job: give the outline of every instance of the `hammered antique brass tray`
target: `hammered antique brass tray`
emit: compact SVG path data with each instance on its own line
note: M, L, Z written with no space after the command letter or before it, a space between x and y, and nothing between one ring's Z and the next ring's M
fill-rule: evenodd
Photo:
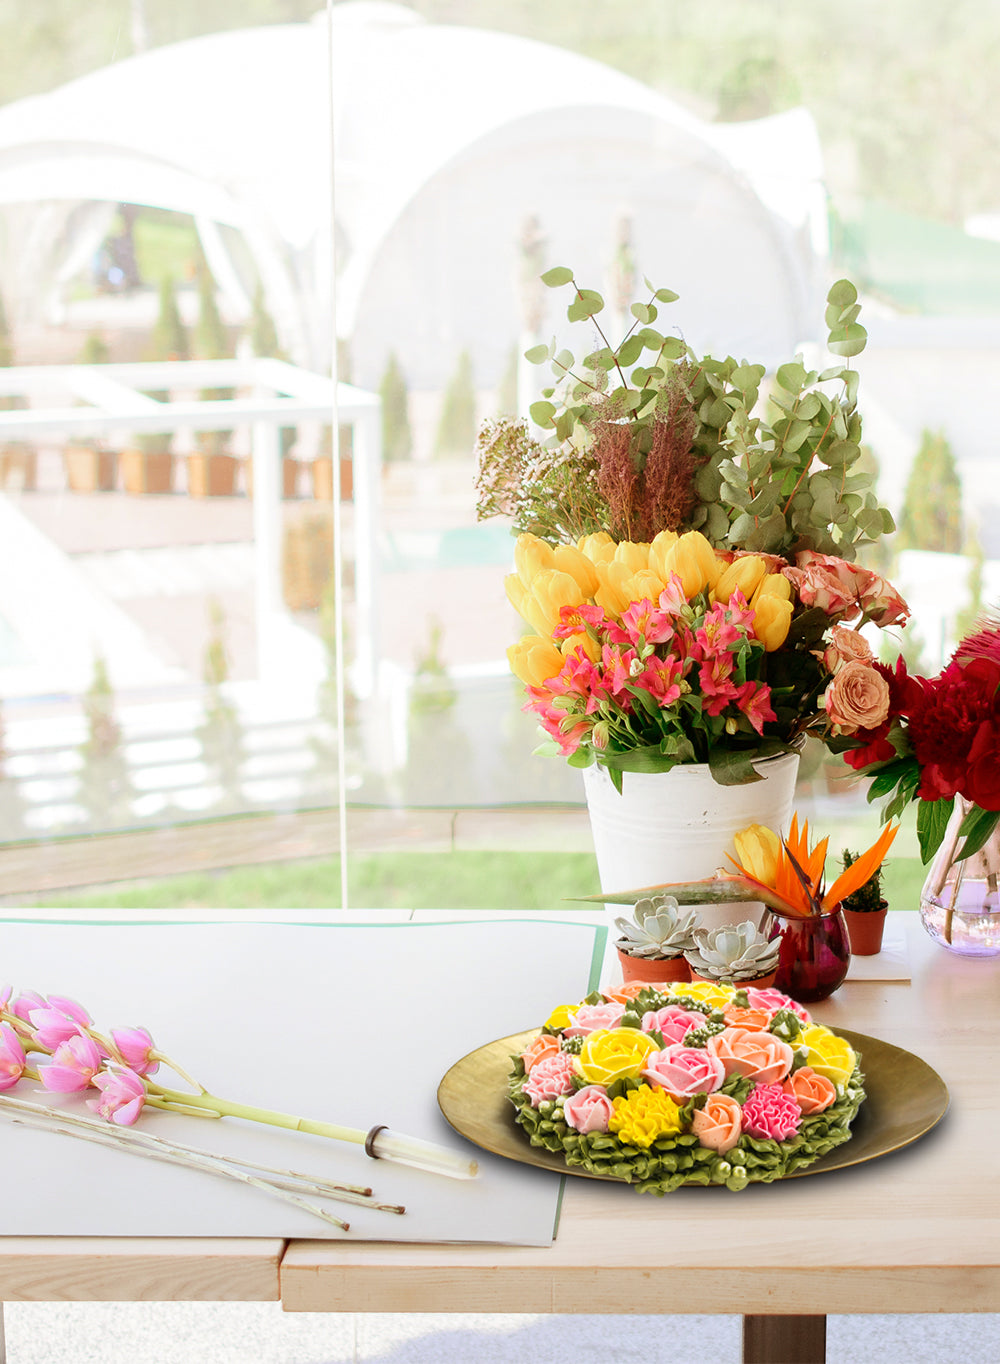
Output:
M851 1128L851 1140L786 1178L797 1178L856 1165L892 1153L914 1142L931 1130L946 1113L949 1101L947 1087L934 1070L920 1058L887 1042L841 1028L835 1029L860 1055L866 1098ZM536 1028L491 1042L464 1056L449 1069L438 1086L438 1103L445 1118L455 1130L484 1150L525 1164L585 1178L607 1178L576 1167L568 1167L560 1154L530 1146L526 1135L515 1121L515 1110L506 1093L512 1055L519 1054L540 1030Z

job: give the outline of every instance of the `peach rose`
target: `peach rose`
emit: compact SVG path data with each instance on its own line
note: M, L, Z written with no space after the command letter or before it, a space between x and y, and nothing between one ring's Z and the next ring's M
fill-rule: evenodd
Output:
M727 1076L736 1073L750 1078L764 1086L778 1084L788 1076L795 1057L791 1046L771 1034L751 1029L727 1027L724 1031L709 1038L706 1049L721 1061Z
M861 605L868 619L880 628L906 621L910 614L907 604L893 587L878 575L868 574L870 581L862 588Z
M865 638L856 630L838 624L832 629L830 642L823 652L822 661L831 673L836 673L844 663L851 661L873 662L872 651Z
M792 1074L783 1082L782 1089L787 1096L794 1098L804 1116L809 1116L820 1113L832 1105L836 1098L836 1088L827 1077L816 1072L810 1066L803 1066Z
M802 604L808 607L816 606L830 616L853 618L859 613L860 596L867 582L873 575L838 558L811 551L804 551L796 556L796 567L783 569L783 573L791 582Z
M709 1095L703 1108L692 1113L691 1130L698 1138L701 1146L723 1154L735 1146L741 1135L741 1106L732 1096L716 1093Z
M533 1065L548 1056L555 1055L561 1050L558 1039L550 1034L540 1034L525 1050L520 1056L526 1072L530 1072Z
M875 729L888 718L890 702L889 686L884 677L870 663L859 660L851 660L842 665L827 689L824 704L831 721L842 733L849 734L860 728Z

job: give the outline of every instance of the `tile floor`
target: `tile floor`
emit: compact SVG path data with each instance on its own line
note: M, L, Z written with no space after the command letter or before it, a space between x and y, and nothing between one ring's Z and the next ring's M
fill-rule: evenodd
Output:
M7 1364L472 1364L606 1364L655 1364L661 1359L711 1360L715 1364L739 1364L741 1333L738 1316L646 1317L570 1317L473 1315L283 1314L279 1305L258 1303L58 1304L6 1304ZM1000 1315L830 1317L826 1364L996 1364L1000 1357ZM650 1348L652 1334L677 1332L698 1343L689 1350L667 1349L661 1355Z

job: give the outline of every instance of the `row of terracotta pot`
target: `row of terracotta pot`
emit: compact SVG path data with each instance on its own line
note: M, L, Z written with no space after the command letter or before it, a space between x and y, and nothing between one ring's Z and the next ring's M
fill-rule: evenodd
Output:
M109 491L115 488L119 472L124 490L132 494L164 494L174 491L175 456L169 452L126 449L119 452L83 446L66 446L64 456L68 486L74 492ZM194 451L185 456L188 494L195 497L233 496L236 492L239 469L243 466L246 491L250 497L253 493L252 463L229 454ZM283 498L292 498L297 495L299 476L304 464L310 467L313 499L320 501L333 501L333 467L331 458L322 456L310 461L301 461L286 457L282 461ZM352 461L341 459L341 499L350 500L353 494ZM19 486L30 489L35 487L35 468L32 464L30 481L26 472Z

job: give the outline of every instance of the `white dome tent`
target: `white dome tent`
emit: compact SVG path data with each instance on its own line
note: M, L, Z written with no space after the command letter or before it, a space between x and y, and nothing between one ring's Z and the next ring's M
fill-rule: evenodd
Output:
M416 387L440 387L461 348L469 348L480 383L494 383L522 329L517 297L518 239L529 216L538 218L548 264L571 264L584 282L602 288L614 252L616 223L626 214L639 271L682 294L680 319L690 341L776 361L813 336L821 310L825 204L816 131L803 111L728 129L707 124L620 72L564 50L491 31L428 23L400 4L354 0L333 7L330 45L325 17L192 39L131 57L42 95L0 108L0 197L8 240L0 287L18 321L41 299L49 307L118 202L151 205L193 215L218 284L238 312L255 287L232 233L243 238L288 352L298 364L325 369L330 350L328 71L333 75L337 151L338 335L350 341L354 383L376 384L391 347ZM548 300L542 331L555 329L559 300Z

